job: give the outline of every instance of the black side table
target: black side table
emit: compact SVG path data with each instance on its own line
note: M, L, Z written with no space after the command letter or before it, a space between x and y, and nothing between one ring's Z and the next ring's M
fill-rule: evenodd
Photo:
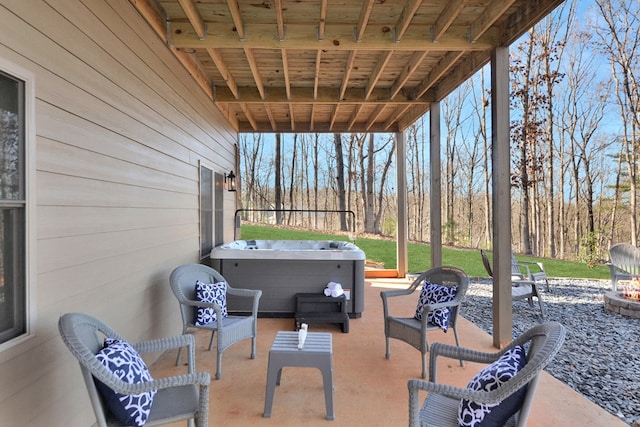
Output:
M336 323L341 324L342 333L348 333L349 329L349 317L347 313L347 303L346 296L342 295L338 297L328 297L323 294L313 293L297 293L296 296L295 328L297 331L302 323Z

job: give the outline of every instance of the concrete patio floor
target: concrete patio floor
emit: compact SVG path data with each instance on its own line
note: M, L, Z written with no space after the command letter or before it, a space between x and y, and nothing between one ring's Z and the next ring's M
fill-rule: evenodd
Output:
M210 334L199 331L196 335L198 345L196 367L211 373L209 420L210 426L367 426L408 426L408 399L407 380L420 377L420 353L411 346L396 340L391 340L391 359L384 359L385 345L380 290L407 287L409 282L402 279L368 279L365 285L365 310L360 319L351 319L349 333L342 333L337 325L310 325L310 332L333 332L334 394L335 421L326 420L325 406L321 373L317 368L283 368L281 385L276 388L271 418L263 418L268 352L278 330L293 330L294 319L259 318L258 323L257 359L250 359L250 339L237 344L224 351L222 379L214 380L216 351L206 351ZM623 422L548 374L544 372L537 389L533 408L527 426L604 426L611 427L627 425ZM467 363L462 368L456 360L440 359L438 363L438 381L463 387L483 365ZM485 351L495 351L490 336L463 318L458 327L462 346ZM150 369L155 378L183 373L185 367L174 367L176 351L164 354ZM393 314L413 313L417 296L411 296L394 302ZM438 341L455 344L453 332L444 333L438 331L430 333L431 342ZM184 422L171 425L184 426Z

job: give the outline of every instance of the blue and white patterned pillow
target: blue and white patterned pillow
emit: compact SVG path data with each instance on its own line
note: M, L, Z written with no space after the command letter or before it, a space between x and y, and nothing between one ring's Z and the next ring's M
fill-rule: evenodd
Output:
M103 349L96 354L96 358L115 375L121 380L130 384L154 381L146 365L136 350L128 342L105 337ZM144 425L150 413L153 400L157 390L149 391L134 395L124 395L116 392L96 378L96 385L111 413L124 425L134 425L140 427Z
M483 404L463 399L460 403L458 414L458 422L461 427L470 427L503 426L521 407L526 394L527 387L526 385L503 401L497 404ZM497 360L474 376L467 386L468 390L491 391L496 389L511 378L527 364L526 350L520 345L506 352Z
M196 293L196 299L201 302L215 303L221 307L221 313L223 318L227 316L227 300L226 296L227 286L227 282L218 282L213 284L196 281L195 289ZM217 321L217 315L214 309L209 307L198 307L196 314L195 325L202 326Z
M451 287L435 284L425 281L422 288L418 301L416 312L414 316L417 320L422 320L422 315L426 305L439 303L448 302L454 299L457 293L457 286L451 286ZM439 326L444 332L447 332L450 320L450 309L446 307L445 308L433 310L427 314L427 321Z

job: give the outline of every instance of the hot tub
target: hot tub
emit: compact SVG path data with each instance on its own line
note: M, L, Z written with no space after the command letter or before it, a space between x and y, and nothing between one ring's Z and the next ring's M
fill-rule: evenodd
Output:
M216 247L210 253L211 265L225 277L232 286L240 288L259 289L263 291L258 312L263 316L293 317L295 310L295 293L322 293L329 282L340 283L348 297L347 310L351 318L360 317L364 307L364 271L365 253L352 243L339 241L279 240L238 240ZM239 308L250 312L250 306Z

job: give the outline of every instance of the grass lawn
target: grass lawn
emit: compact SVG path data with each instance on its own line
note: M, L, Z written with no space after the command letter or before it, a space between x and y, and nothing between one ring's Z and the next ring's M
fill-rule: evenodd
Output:
M329 234L318 232L249 224L241 224L241 239L248 240L335 240L349 241L348 236L341 234ZM600 264L591 270L583 263L530 257L516 255L516 259L527 261L543 261L548 277L556 277L610 279L609 267ZM471 277L488 277L483 266L479 250L443 247L443 264L456 266L462 269ZM387 268L396 268L396 242L391 240L367 238L356 238L355 242L365 253L367 259L382 264ZM430 245L419 243L409 243L408 247L409 267L409 272L420 272L430 268Z

